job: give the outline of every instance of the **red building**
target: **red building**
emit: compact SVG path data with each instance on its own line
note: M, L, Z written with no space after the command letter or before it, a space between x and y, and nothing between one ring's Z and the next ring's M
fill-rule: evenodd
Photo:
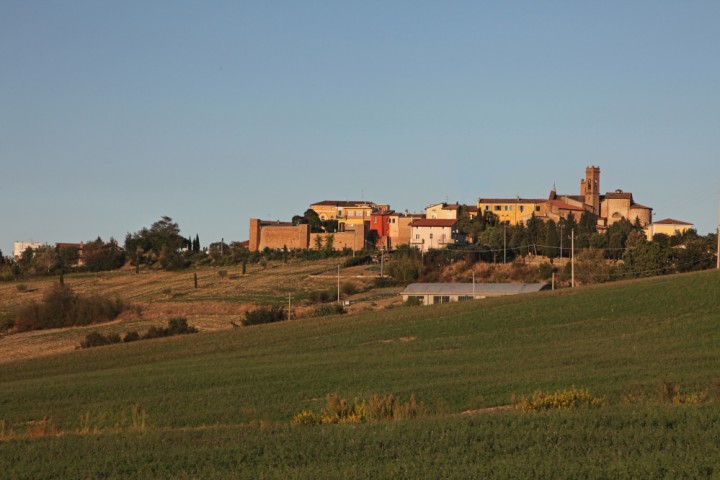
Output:
M390 234L390 216L396 213L392 210L374 210L371 214L370 221L369 232L375 232L375 234L370 234L375 238L376 242L374 246L377 248L381 248L388 249L388 238Z

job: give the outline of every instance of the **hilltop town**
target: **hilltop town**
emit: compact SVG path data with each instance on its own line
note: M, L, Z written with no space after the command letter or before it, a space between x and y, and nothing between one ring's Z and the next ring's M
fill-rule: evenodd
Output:
M529 224L534 221L554 225L579 222L602 234L615 223L625 220L642 229L650 241L655 234L676 235L693 228L692 223L669 218L653 222L653 208L636 202L632 193L618 189L601 194L600 166L589 166L580 182L579 193L561 194L553 188L546 198L478 198L476 205L450 204L446 202L431 204L420 214L394 210L387 204L364 201L325 200L312 203L304 216L297 216L287 222L256 219L250 219L248 248L252 251L271 249L294 249L307 250L329 248L337 250L349 249L356 251L372 248L390 251L404 245L423 251L475 243L478 232L484 224L516 226Z

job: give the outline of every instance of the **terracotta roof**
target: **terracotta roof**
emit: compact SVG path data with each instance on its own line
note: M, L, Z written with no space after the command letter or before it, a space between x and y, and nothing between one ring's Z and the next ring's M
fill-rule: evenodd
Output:
M505 198L507 199L499 198L480 198L477 203L487 203L491 204L498 203L508 204L531 203L543 203L547 200L543 199L530 199L524 198L517 197L513 198Z
M652 207L645 206L637 203L632 203L631 206L631 208L645 209L652 210Z
M315 205L324 206L331 206L344 207L362 205L374 205L374 202L368 201L349 201L327 200L313 203L312 202L311 206Z
M654 224L671 225L687 225L691 226L694 224L686 222L669 218L658 221L652 223Z
M605 194L604 198L607 199L628 199L632 200L632 193L626 192L609 192Z
M575 206L559 200L549 200L546 202L560 209L566 210L581 211L586 211L581 207Z
M413 220L410 224L410 226L415 227L452 227L457 224L457 220L449 219L434 219L418 218L420 219Z

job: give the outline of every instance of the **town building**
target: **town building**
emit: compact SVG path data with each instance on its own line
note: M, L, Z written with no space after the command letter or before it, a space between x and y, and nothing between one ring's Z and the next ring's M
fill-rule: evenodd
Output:
M43 246L45 244L38 242L23 242L15 241L13 251L13 257L16 261L21 258L22 254L29 248L32 250L35 250Z
M445 248L450 245L464 245L465 241L465 236L458 231L457 224L457 220L451 219L426 219L414 219L409 225L411 228L411 236L410 245L424 252L426 252L431 249Z
M657 234L664 234L670 236L679 235L694 227L692 223L682 221L668 218L650 224L645 226L644 230L648 239L651 240Z
M557 221L572 214L576 221L583 212L590 212L596 217L598 230L603 230L623 218L633 223L637 221L643 226L651 223L652 215L652 208L635 202L632 193L618 190L601 195L600 166L588 166L586 170L585 178L580 180L580 195L562 195L557 193L553 187L548 199L506 198L478 198L478 211L483 212L490 212L497 216L500 222L506 222L514 226L521 222L526 223L533 215L545 221L550 219Z

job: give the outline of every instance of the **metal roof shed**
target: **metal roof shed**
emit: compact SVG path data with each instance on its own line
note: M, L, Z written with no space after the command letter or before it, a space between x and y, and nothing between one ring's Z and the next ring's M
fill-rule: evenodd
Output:
M411 299L426 305L485 298L489 297L513 295L536 292L549 289L550 285L542 283L426 283L414 283L407 286L401 293L404 301Z

